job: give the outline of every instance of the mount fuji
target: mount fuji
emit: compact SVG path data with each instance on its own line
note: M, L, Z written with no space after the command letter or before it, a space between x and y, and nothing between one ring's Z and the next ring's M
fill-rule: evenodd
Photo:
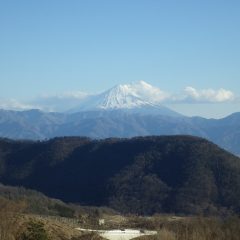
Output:
M160 101L165 98L167 98L167 95L159 89L154 87L147 83L143 81L139 81L131 84L118 85L100 94L94 95L88 97L77 106L69 111L71 113L93 111L122 111L134 113L145 114L154 114L167 116L178 117L182 116L182 115L160 104Z
M199 117L186 117L160 104L170 97L158 88L154 87L143 81L139 81L131 84L118 85L102 93L93 95L87 95L82 98L76 98L73 105L66 104L70 110L63 112L50 112L31 109L26 111L20 111L0 110L0 137L18 139L25 139L40 140L50 138L65 136L86 136L95 139L114 137L124 138L128 137L154 135L177 135L181 134L198 136L206 138L235 154L240 155L240 113L236 113L223 119L206 119ZM58 104L64 104L64 97Z

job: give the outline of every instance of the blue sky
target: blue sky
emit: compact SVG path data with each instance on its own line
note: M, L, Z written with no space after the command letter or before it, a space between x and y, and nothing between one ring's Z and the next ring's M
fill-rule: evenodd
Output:
M240 30L240 1L228 0L203 0L199 1L189 0L108 0L64 0L43 0L39 1L25 0L2 0L0 4L0 94L2 99L14 98L20 100L34 97L43 94L53 94L79 90L87 92L98 92L119 84L143 80L167 92L179 92L189 86L199 89L218 89L223 88L233 92L236 96L240 95ZM223 104L222 113L226 110Z

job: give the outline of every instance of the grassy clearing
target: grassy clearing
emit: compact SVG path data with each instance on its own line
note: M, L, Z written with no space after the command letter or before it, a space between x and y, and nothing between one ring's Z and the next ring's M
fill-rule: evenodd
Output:
M24 240L29 240L26 236L31 236L31 231L36 231L33 229L40 229L43 234L36 235L41 237L45 236L49 240L101 240L103 238L94 233L85 233L74 229L77 227L97 229L121 229L126 228L156 230L159 234L152 236L146 236L136 239L147 240L239 240L240 232L240 220L239 216L229 216L224 218L216 217L179 217L168 215L157 215L150 217L143 217L131 215L127 216L123 216L109 213L105 211L101 212L84 210L81 215L74 218L62 218L59 216L42 216L24 213L26 206L22 201L17 202L0 198L0 240L23 240L19 237L25 237ZM101 226L98 225L98 220L102 218L105 220L105 224ZM34 240L38 240L35 236ZM31 227L29 231L29 226Z
M240 220L238 216L233 216L225 219L216 218L196 217L186 218L175 221L167 221L163 222L153 218L151 219L146 226L149 226L153 227L155 223L155 229L158 230L158 234L154 236L147 236L140 238L136 239L143 240L200 240L239 240L240 232ZM152 225L149 225L149 222L151 222Z

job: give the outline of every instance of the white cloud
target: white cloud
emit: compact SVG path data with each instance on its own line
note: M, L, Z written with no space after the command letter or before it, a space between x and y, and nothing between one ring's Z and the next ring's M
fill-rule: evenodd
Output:
M126 88L126 92L134 93L135 95L143 98L148 101L163 104L187 104L192 103L190 104L206 103L204 104L212 103L216 103L235 102L240 100L232 91L221 88L216 90L212 89L197 89L193 87L189 86L184 89L181 93L170 93L162 90L147 83L143 81L139 81L132 84L121 85ZM0 99L0 109L19 110L35 109L39 109L45 111L49 111L64 112L79 106L81 104L86 100L97 95L87 93L79 91L70 91L65 93L55 94L50 95L48 94L42 95L30 101L26 102L22 102L15 99Z
M165 103L219 103L232 101L236 99L235 95L232 91L221 88L216 90L212 89L197 89L193 87L189 86L184 89L181 93L170 93L162 90L156 87L154 87L147 83L143 81L141 81L131 85L127 85L125 86L130 86L135 92L138 96L141 96L146 99L152 102Z
M19 111L31 109L37 109L45 111L52 111L61 112L66 111L76 106L89 96L89 94L83 92L77 91L72 91L70 92L66 92L58 94L48 95L50 94L44 94L34 99L23 102L15 99L0 99L0 109L11 110L15 110Z
M152 102L162 102L170 98L171 96L170 94L166 92L143 81L140 81L138 82L131 85L130 86L134 89L131 91L135 91L135 93L139 96L141 96L146 99Z
M39 97L39 99L54 99L52 98L57 99L83 99L88 96L89 96L89 94L85 92L79 91L67 91L67 92L56 94L44 94Z
M147 83L143 81L140 81L136 83L131 85L125 85L134 89L131 89L132 92L134 90L137 95L142 97L152 102L165 103L218 103L227 102L231 101L236 100L236 97L232 91L221 88L216 90L212 89L197 89L193 87L189 86L184 89L185 90L180 93L170 93L162 90Z
M90 95L84 92L78 91L68 91L70 92L66 92L58 94L48 95L50 94L45 94L38 97L31 101L32 104L35 105L39 106L42 110L49 111L63 112L68 110L77 106Z
M183 100L187 102L200 102L205 103L203 102L210 103L218 103L232 101L235 99L234 93L232 91L221 88L217 90L211 89L202 89L198 90L192 87L188 86L189 87L186 87L184 91L184 95Z
M9 100L4 99L0 99L0 109L11 110L16 110L18 111L31 109L38 108L40 108L33 105L21 102L15 99L7 99Z

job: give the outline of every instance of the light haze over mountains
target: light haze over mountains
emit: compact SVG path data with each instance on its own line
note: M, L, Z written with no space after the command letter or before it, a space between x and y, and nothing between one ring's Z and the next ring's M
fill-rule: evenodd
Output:
M216 117L220 118L236 111L232 111L232 106L238 105L239 101L238 97L231 91L226 89L221 88L216 90L210 89L202 89L198 90L189 86L182 91L177 93L170 93L141 80L126 84L120 84L99 93L92 94L81 91L73 91L52 95L45 95L23 102L13 99L6 101L0 101L0 108L8 110L22 110L37 109L49 112L72 112L96 110L130 109L143 107L162 108L167 107L184 115L191 116ZM229 112L224 114L221 110L218 117L216 113L224 104L229 106ZM206 107L205 113L208 112L208 114L204 114L200 109ZM216 111L208 111L210 106L216 109ZM196 112L191 114L191 109L194 109ZM193 108L195 104L197 107Z
M220 119L209 119L198 117L188 117L166 106L166 102L183 101L195 101L197 97L204 101L216 101L231 100L232 96L230 92L223 90L216 92L212 91L185 95L180 98L166 93L155 87L143 81L139 81L131 84L118 85L102 93L93 95L78 95L73 102L67 102L65 97L57 104L68 106L64 112L60 112L42 111L35 109L20 111L0 110L0 137L19 139L29 139L40 140L62 136L87 136L95 139L114 137L119 137L123 138L136 136L159 135L192 135L206 138L237 155L240 155L240 132L236 129L240 129L240 113L235 113L227 117ZM51 100L47 104L51 109ZM56 104L56 98L52 103ZM42 106L47 106L46 103Z

